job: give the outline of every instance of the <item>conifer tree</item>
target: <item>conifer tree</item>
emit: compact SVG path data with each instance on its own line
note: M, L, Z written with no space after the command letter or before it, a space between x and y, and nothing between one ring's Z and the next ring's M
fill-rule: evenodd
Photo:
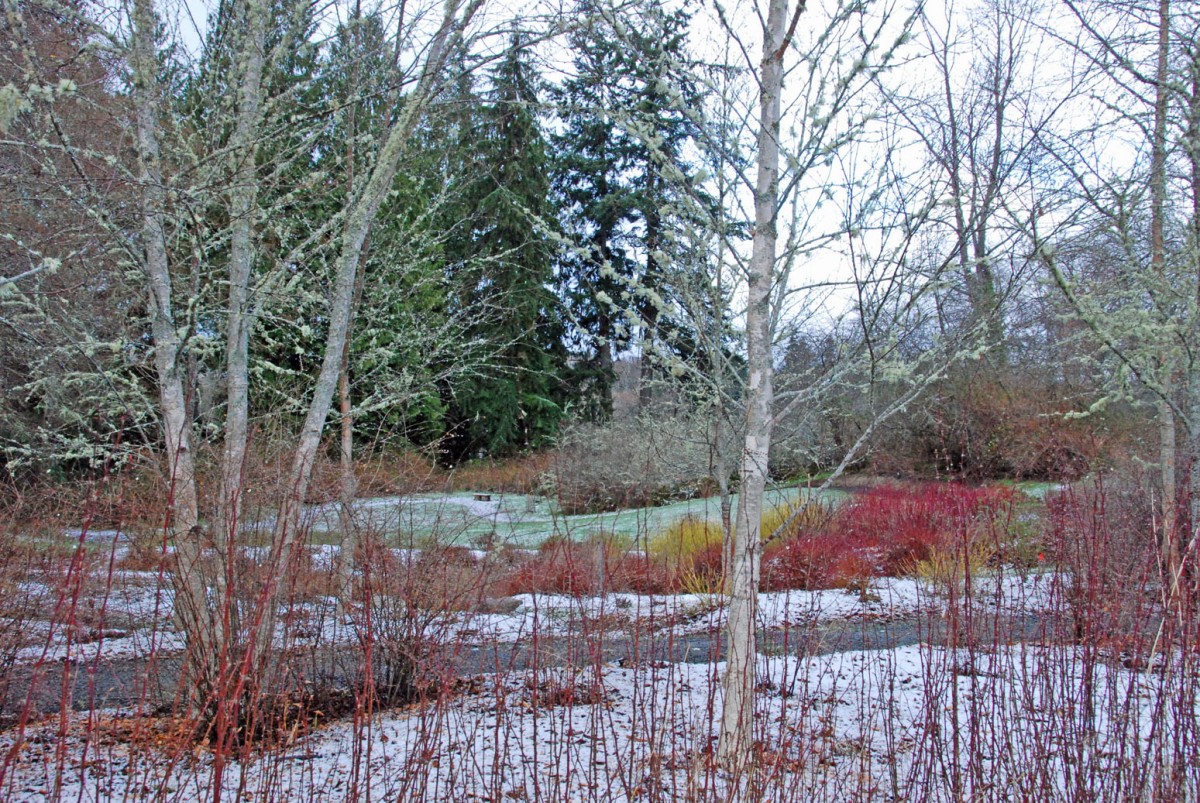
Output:
M556 189L564 208L564 228L585 246L567 255L560 265L560 284L575 323L574 347L586 354L573 380L592 397L591 417L612 415L613 356L639 346L642 355L639 407L647 401L653 354L689 340L681 317L672 314L672 273L683 256L676 230L697 207L679 196L693 170L683 155L696 130L690 113L698 104L685 37L690 18L687 8L667 11L656 5L644 5L618 23L585 3L595 21L572 37L575 73L556 93L565 128L556 139Z
M470 211L461 226L460 261L452 266L467 304L483 312L469 333L490 352L487 367L471 380L452 389L448 448L454 459L480 453L497 455L545 445L554 435L563 414L563 396L559 373L565 360L561 318L556 297L551 288L555 246L548 228L551 217L547 149L538 118L539 88L528 50L517 36L491 76L491 87L476 123L460 119L459 135L469 134L475 145L462 164L465 169L463 203Z

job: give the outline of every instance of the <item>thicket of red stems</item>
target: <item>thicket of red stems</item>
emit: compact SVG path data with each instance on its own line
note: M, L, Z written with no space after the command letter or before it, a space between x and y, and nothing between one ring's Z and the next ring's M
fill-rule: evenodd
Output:
M972 487L956 483L930 484L915 487L886 485L868 489L840 507L827 522L813 530L788 533L767 547L763 560L762 589L768 591L846 587L873 577L896 576L910 570L920 561L928 559L933 550L975 530L991 528L1011 516L1017 492L1005 487Z

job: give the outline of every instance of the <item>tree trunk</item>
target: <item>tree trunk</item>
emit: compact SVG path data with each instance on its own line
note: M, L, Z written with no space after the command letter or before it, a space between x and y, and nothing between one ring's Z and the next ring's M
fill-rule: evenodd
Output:
M748 383L746 390L746 430L740 470L740 494L731 560L730 597L727 631L728 657L718 755L721 766L738 775L745 770L752 755L753 706L756 681L756 613L761 551L760 537L762 505L767 476L773 400L773 365L771 357L771 294L776 256L779 146L783 57L787 46L788 0L770 0L760 74L759 130L757 140L757 172L755 194L755 225L749 271L746 328Z
M345 607L353 598L353 579L359 542L359 525L354 515L353 505L358 488L354 462L354 425L350 373L350 330L348 329L343 347L339 380L340 448L339 452L341 465L339 510L339 523L341 530L339 561L339 602ZM351 308L351 328L353 318L359 306L363 287L363 276L360 269L356 282ZM364 262L369 245L364 244L363 258Z
M1155 78L1156 88L1151 159L1151 206L1150 239L1152 271L1162 276L1166 268L1165 245L1165 212L1167 189L1167 176L1166 171L1168 95L1167 79L1169 40L1169 0L1160 0L1158 42ZM1162 556L1171 575L1175 574L1178 552L1176 516L1176 452L1175 423L1169 400L1163 399L1160 405L1160 467L1163 484L1161 519L1163 523ZM1169 393L1173 383L1171 375L1176 367L1165 360L1163 384L1164 392Z
M456 0L451 0L445 6L443 20L428 49L420 80L406 100L398 117L388 129L362 192L349 200L341 241L322 363L294 453L290 472L273 534L269 564L277 572L263 596L263 602L255 628L253 666L265 668L274 630L276 601L279 593L278 577L293 561L301 533L301 513L321 437L338 383L343 353L349 333L354 291L368 233L380 206L391 188L394 177L424 108L431 99L443 68L451 37L459 34L483 1L470 2L466 7Z
M1192 320L1191 343L1200 342L1200 48L1192 47L1191 92L1188 105L1188 120L1186 150L1190 166L1190 178L1192 197L1190 239L1191 273L1196 284ZM1176 565L1181 566L1187 554L1195 555L1194 543L1200 530L1200 359L1192 357L1187 378L1188 408L1188 481L1189 543L1182 545L1176 542ZM1200 575L1192 565L1193 583L1200 584Z
M1177 515L1177 451L1175 414L1170 404L1163 399L1159 404L1160 458L1160 478L1162 487L1161 510L1161 548L1168 568L1174 567L1177 561L1176 549L1178 532ZM1170 382L1164 382L1164 388L1169 392L1172 386Z
M653 397L653 383L652 354L656 338L660 311L657 301L657 293L647 298L642 319L642 346L637 389L639 414L648 409ZM642 285L649 290L656 291L662 286L661 276L662 268L658 263L658 256L662 243L662 224L660 212L655 208L648 208L643 211L646 227L646 274ZM662 183L657 177L657 167L652 166L648 184L647 195L654 200Z
M345 611L353 600L353 580L358 542L358 526L354 516L353 504L357 493L357 480L354 467L352 406L350 375L350 331L348 330L342 349L339 379L340 449L341 474L339 508L339 522L341 534L338 562L339 585L338 594L339 603ZM355 142L357 138L357 99L352 99L348 114L348 133L345 156L347 168L346 193L348 198L353 197L355 177ZM351 319L355 315L360 301L363 283L361 270L355 284L355 291L351 306ZM358 89L358 59L352 65L350 88L352 92ZM361 18L361 7L357 2L352 19L358 22ZM357 41L359 27L351 29L351 36ZM359 51L356 41L353 50Z
M241 508L244 465L248 438L248 343L252 323L249 308L250 283L255 255L253 232L258 193L256 158L262 106L262 83L267 22L267 12L262 0L249 0L240 53L238 109L230 154L233 161L230 195L231 224L226 333L226 369L227 399L216 536L223 555L229 560L235 551Z
M179 627L189 637L185 671L185 687L192 691L188 702L194 710L205 703L214 680L209 657L217 646L213 640L215 620L208 603L206 582L202 566L202 538L199 526L198 499L187 404L180 371L181 340L172 309L172 286L165 236L166 197L161 171L158 138L158 93L154 38L155 16L150 0L136 0L134 7L132 63L134 90L133 94L141 201L141 231L160 408L169 468L168 521L167 534L175 542L177 566L171 577L175 588L175 614Z

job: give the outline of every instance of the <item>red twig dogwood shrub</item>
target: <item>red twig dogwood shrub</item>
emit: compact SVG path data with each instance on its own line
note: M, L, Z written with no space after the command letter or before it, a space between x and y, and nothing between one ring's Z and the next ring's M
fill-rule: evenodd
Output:
M929 556L932 550L952 537L1009 514L1015 498L1012 489L931 483L917 487L886 485L873 488L841 507L827 523L814 529L798 531L769 546L764 555L762 581L763 591L846 587L871 576L894 576Z

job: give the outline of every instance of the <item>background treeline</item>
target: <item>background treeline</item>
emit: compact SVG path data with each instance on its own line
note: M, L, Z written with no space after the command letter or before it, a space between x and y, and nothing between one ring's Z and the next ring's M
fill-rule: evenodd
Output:
M720 251L747 245L754 232L725 212L733 192L721 176L748 167L729 111L738 73L698 45L698 7L635 4L618 15L584 0L569 22L509 22L480 49L464 36L449 43L436 87L422 107L363 243L333 414L346 443L377 452L427 446L447 465L478 457L507 457L552 446L566 425L652 411L657 417L694 415L719 395L732 429L743 376L738 281L722 274ZM1164 138L1091 163L1082 142L1110 142L1103 125L1154 129L1155 101L1092 119L1063 112L1112 93L1089 76L1038 77L1035 66L1054 42L1034 5L994 0L953 24L921 19L909 34L923 79L875 83L866 99L874 117L859 176L827 179L871 196L862 206L830 201L831 237L850 267L894 233L871 227L904 226L904 247L890 251L919 317L878 319L885 282L853 283L775 317L776 385L801 396L857 349L885 342L897 362L913 361L950 335L971 355L950 360L913 403L874 428L882 401L908 388L863 362L840 372L815 405L782 406L772 458L776 476L831 468L866 431L870 439L854 463L888 471L1055 478L1079 475L1114 449L1153 454L1167 434L1143 426L1168 414L1192 358L1174 306L1195 306L1187 288L1196 249L1195 178L1195 53L1181 12L1169 56ZM324 357L344 224L375 163L371 146L411 103L413 57L398 42L395 11L353 4L334 22L307 6L274 1L263 6L266 49L253 144L243 143L245 4L220 3L194 58L159 18L154 52L165 228L186 412L200 441L217 447L226 424L231 340L230 269L247 252L246 339L250 443L267 451L302 428L312 376ZM137 76L97 31L124 42L129 34L86 4L13 3L0 52L0 274L0 470L15 488L44 476L69 477L157 454L164 437L139 212L147 187L134 126ZM1131 21L1093 66L1116 76L1123 41L1134 54L1155 43ZM1149 188L1165 163L1168 187L1159 198ZM1038 245L1049 227L1058 236L1052 253ZM1059 185L1061 193L1036 196L1034 185ZM1054 285L1055 274L1079 290L1074 297Z
M435 103L424 111L362 249L362 269L354 289L354 323L346 349L341 413L361 441L379 448L433 445L445 463L480 456L502 457L550 445L566 419L611 417L617 358L654 341L686 354L688 322L667 313L661 298L671 292L663 261L679 259L671 232L685 212L671 207L673 188L659 175L667 161L683 165L696 123L668 95L659 74L678 65L689 14L648 13L634 51L616 40L602 20L570 33L573 73L555 86L543 81L532 32L513 30L499 55L452 53ZM137 167L129 122L128 76L90 45L84 6L55 12L30 4L0 63L6 136L3 159L4 275L32 274L4 285L3 411L0 415L0 460L10 479L91 470L113 457L120 461L160 442L145 281L114 229L136 229ZM297 427L304 413L309 375L321 358L336 257L332 227L370 165L358 146L398 114L396 76L383 12L357 8L331 31L277 3L269 8L269 36L287 52L264 65L265 117L253 157L255 255L250 268L255 321L249 347L250 413L257 439L265 442ZM164 37L157 59L168 114L163 159L169 209L168 239L183 341L180 357L189 414L202 434L216 435L224 424L227 311L223 306L235 227L218 163L236 146L234 9L223 4L212 17L199 60L185 65ZM46 126L71 145L57 148L41 138Z

